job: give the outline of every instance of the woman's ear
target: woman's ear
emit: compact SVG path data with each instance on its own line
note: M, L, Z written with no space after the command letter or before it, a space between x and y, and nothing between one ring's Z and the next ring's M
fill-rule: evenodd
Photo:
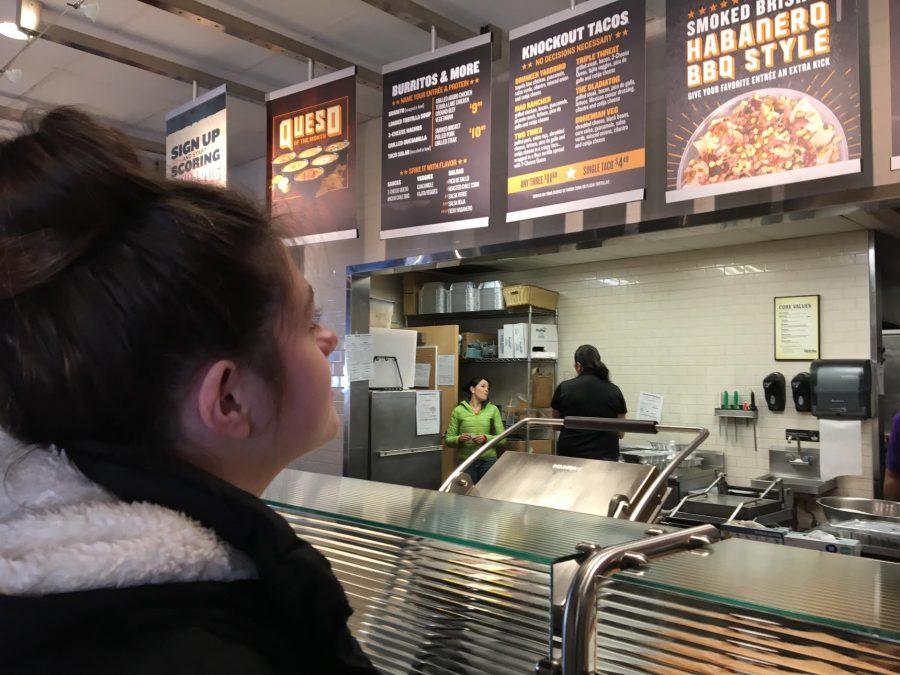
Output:
M250 417L250 383L245 381L245 371L232 361L222 360L212 364L201 374L199 385L192 393L196 407L198 420L205 433L213 436L234 439L246 439L250 434L252 429Z

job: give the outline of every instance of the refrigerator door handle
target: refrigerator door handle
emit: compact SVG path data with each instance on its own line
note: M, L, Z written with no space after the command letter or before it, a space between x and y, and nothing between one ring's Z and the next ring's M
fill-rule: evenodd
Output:
M416 448L409 448L378 451L377 454L380 457L387 457L407 455L427 453L430 452L436 452L441 450L441 446L430 446L432 447Z

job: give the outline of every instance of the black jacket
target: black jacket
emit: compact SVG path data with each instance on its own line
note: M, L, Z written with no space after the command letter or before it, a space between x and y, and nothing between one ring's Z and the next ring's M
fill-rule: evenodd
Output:
M0 672L7 675L83 673L102 674L273 674L376 673L345 625L352 609L324 557L296 535L282 518L254 496L189 465L171 458L97 444L81 444L65 448L68 455L84 475L127 502L147 501L187 514L254 561L259 578L245 581L176 583L62 593L37 597L0 595Z

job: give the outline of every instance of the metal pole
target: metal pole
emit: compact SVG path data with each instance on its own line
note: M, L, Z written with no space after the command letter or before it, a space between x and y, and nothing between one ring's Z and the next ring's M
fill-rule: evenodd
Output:
M197 82L195 79L192 84L192 100L196 100L197 99L198 91L198 87Z
M576 1L577 0L571 0L570 5L570 9L574 10L575 9Z
M431 27L431 50L432 52L436 51L437 43L437 33L436 28L433 24Z
M311 57L308 61L307 76L307 80L311 80L313 79L314 71L314 63Z
M591 552L578 569L568 590L563 617L563 633L561 663L563 675L587 675L594 672L594 636L596 632L597 610L597 591L600 578L613 568L646 564L647 556L659 554L685 547L696 547L708 545L719 538L717 529L712 524L706 524L600 550L589 544L579 545L580 549Z

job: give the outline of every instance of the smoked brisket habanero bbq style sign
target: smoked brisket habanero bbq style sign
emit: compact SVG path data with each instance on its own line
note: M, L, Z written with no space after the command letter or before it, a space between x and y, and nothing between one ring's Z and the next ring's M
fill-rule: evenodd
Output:
M382 239L489 226L490 204L491 34L484 34L459 43L446 46L433 52L390 64L383 68L382 155Z
M170 179L211 183L224 187L227 183L227 130L226 89L223 85L166 114L166 174Z
M667 202L672 202L859 172L861 168L857 10L856 0L722 0L718 2L680 0L667 2L667 62L669 67L667 109Z
M356 86L355 67L350 67L267 95L267 146L268 150L267 175L267 200L270 214L285 232L285 244L302 245L357 237L357 208L354 182L356 178L355 153Z
M645 0L591 0L510 32L510 64L508 194L507 222L643 199L645 180Z

